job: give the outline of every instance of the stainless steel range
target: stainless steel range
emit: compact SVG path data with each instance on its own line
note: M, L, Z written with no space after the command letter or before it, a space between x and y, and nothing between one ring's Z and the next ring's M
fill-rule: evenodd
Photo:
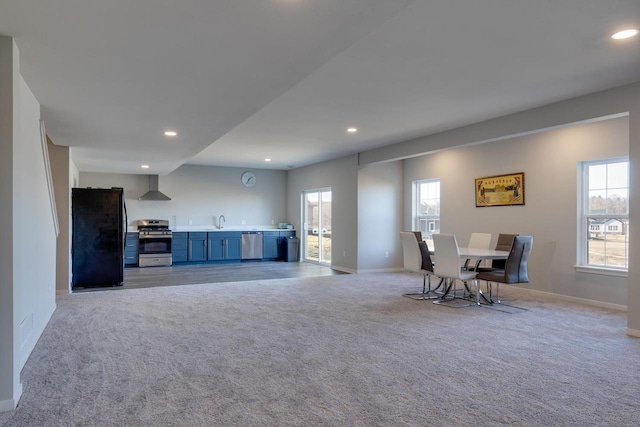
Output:
M169 228L169 221L165 220L152 219L138 220L137 225L139 233L139 267L162 266L172 266L172 253L171 248L172 232Z

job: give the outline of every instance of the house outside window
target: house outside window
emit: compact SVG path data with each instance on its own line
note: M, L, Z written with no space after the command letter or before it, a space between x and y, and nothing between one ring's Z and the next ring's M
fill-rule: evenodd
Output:
M421 180L413 182L415 199L414 208L414 231L422 231L423 239L428 240L432 240L432 234L438 234L440 231L440 179L432 179L430 180Z
M629 163L627 158L614 159L581 163L581 206L579 254L578 267L593 267L601 269L622 270L628 270L628 254L629 218L628 214L629 198Z

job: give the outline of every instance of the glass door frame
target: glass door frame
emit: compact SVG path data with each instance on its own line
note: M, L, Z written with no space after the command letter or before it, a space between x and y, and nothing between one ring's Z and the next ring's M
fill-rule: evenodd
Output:
M301 255L302 261L317 264L331 266L331 239L329 236L329 249L326 255L322 249L325 246L326 234L330 234L330 230L324 231L326 227L322 222L323 212L322 214L323 194L329 193L329 200L331 203L331 197L332 189L329 187L309 190L303 190L301 194L301 222L302 226L301 247ZM310 194L317 194L318 206L318 213L317 211L318 222L317 227L307 221L309 213L307 201ZM317 236L317 257L309 257L310 236ZM331 210L329 213L329 222L331 222ZM330 228L330 224L327 226Z

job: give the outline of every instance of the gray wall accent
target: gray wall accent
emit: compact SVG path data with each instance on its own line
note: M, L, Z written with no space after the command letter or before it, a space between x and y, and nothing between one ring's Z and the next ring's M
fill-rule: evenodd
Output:
M627 96L630 97L629 104L629 129L630 181L630 224L640 224L640 84L635 84L634 90L630 90ZM628 333L636 337L640 337L640 263L630 261L628 281ZM630 227L630 259L636 261L640 252L640 227Z
M0 242L0 357L0 410L14 409L21 395L20 371L24 365L55 309L55 282L56 238L52 215L39 128L40 106L19 72L19 52L13 40L7 37L0 37L0 110L1 114L0 125L0 193L3 201L0 216L4 222Z
M0 36L0 200L0 220L3 225L0 229L0 410L9 410L14 408L21 394L19 380L16 374L15 364L14 326L14 290L13 267L13 158L14 120L14 44L12 38Z
M403 261L399 233L403 228L403 162L398 161L364 167L358 171L358 272L393 270L401 269Z
M287 187L288 200L287 205L288 215L297 230L302 230L301 221L301 197L302 191L324 188L332 188L332 259L331 264L333 268L345 271L354 272L358 269L358 211L357 202L358 196L357 181L358 177L357 154L338 159L292 170L288 172ZM296 234L300 236L300 231Z
M410 196L411 184L413 180L441 178L441 232L456 234L460 245L465 247L472 232L492 233L494 246L499 232L534 235L534 246L529 263L531 283L520 286L541 291L621 305L627 305L627 282L625 278L588 274L580 274L575 271L577 256L576 246L578 225L577 214L578 162L624 156L628 155L628 118L624 117L588 124L571 126L550 131L479 145L449 150L430 155L405 160L405 228L410 229L412 201ZM474 178L516 172L525 172L525 206L475 208Z
M169 220L172 224L175 215L177 227L188 227L191 220L193 226L213 227L219 215L225 215L227 227L242 226L242 220L246 222L245 226L269 226L273 223L288 222L286 207L287 171L252 169L257 178L257 185L247 188L242 185L240 176L247 169L222 167L184 165L168 175L159 177L159 189L173 200L167 201L141 201L137 198L149 190L149 181L147 175L80 173L80 187L124 187L129 223L133 224L137 219L157 218Z
M56 294L65 294L70 292L71 276L71 197L70 189L71 187L71 163L69 147L54 145L48 138L49 159L50 157L52 179L53 179L59 228L59 235L57 240L56 259Z

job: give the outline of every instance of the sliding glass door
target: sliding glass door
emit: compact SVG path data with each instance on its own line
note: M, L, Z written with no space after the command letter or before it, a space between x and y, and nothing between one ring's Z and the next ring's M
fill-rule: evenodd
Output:
M303 203L303 260L328 265L331 263L331 189L322 189L320 190L314 190L304 191L302 195Z

